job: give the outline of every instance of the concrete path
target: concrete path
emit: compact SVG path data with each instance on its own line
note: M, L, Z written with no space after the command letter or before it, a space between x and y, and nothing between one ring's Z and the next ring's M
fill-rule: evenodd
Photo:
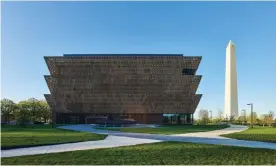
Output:
M217 130L210 131L204 132L189 133L183 134L175 134L175 136L191 136L196 137L213 138L228 139L230 138L223 137L219 135L221 135L233 133L238 132L244 131L245 130L249 128L247 126L235 125L230 125L230 127L228 128Z
M160 134L156 134L138 133L124 132L107 130L95 129L93 125L70 125L68 126L62 126L58 127L58 128L70 130L88 132L99 134L111 135L118 136L130 137L139 138L156 139L161 140L165 140L173 138L187 138L191 137L202 138L210 138L225 139L229 139L231 138L222 137L219 135L244 131L248 128L247 126L235 125L231 125L231 127L223 129L210 131L202 132L189 133L181 134L166 135ZM177 137L171 137L173 136L179 136Z
M162 141L156 140L144 139L125 137L111 136L107 136L105 140L93 141L80 142L76 143L71 143L56 145L42 146L26 148L22 148L7 150L1 150L1 157L9 157L22 156L40 154L54 153L71 151L95 149L106 148L116 147L133 145L151 143L160 142Z
M166 141L190 142L194 143L215 144L220 145L235 146L257 148L261 148L272 149L276 150L276 143L270 143L254 141L249 141L232 139L219 136L219 135L242 131L248 128L244 126L233 125L229 128L219 130L204 132L182 134L170 135L151 134L137 133L130 133L124 132L103 130L99 130L94 128L90 125L71 125L69 126L61 126L57 128L59 128L71 130L88 132L100 134L104 134L109 135L105 140L95 141L91 141L58 145L43 146L37 147L28 148L24 148L9 150L1 150L2 157L8 157L39 154L50 153L83 150L105 148L124 146L134 145Z
M211 131L204 132L190 133L184 134L168 135L154 134L136 133L132 133L116 131L101 130L93 128L93 126L89 125L73 125L69 126L60 126L59 128L67 129L71 130L88 132L100 134L105 134L115 136L119 136L135 138L146 139L150 139L162 141L169 141L188 142L195 143L214 144L218 145L237 146L241 147L260 148L272 149L276 150L276 143L272 143L255 141L237 140L237 139L228 138L220 136L220 135L243 131L247 129L249 127L238 125L231 125L231 127L223 129Z

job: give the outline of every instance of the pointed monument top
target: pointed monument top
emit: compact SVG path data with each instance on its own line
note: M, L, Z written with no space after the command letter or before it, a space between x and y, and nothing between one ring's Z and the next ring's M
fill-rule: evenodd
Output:
M232 46L233 45L234 47L234 44L232 40L230 40L227 47Z

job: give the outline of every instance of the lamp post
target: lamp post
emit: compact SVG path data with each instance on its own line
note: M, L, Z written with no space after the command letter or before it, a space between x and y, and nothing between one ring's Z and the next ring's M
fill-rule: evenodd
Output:
M246 122L246 110L245 109L241 111L244 111L244 122Z
M251 106L251 128L253 128L253 103L248 103L250 104L246 104Z

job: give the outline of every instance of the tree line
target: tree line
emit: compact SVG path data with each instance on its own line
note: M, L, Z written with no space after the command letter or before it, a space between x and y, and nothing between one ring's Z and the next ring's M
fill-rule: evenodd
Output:
M230 122L234 124L251 124L251 112L250 112L246 115L245 111L244 110L240 111L244 113L238 117L230 117L229 119L225 119L223 116L223 112L219 109L218 110L218 116L213 117L209 114L213 112L206 109L201 109L199 112L199 118L196 122L196 123L201 124L215 123L226 122ZM259 116L258 117L256 112L253 112L253 125L257 125L270 126L274 123L276 123L276 119L275 114L273 111L268 111L268 113L267 114L263 114Z
M15 120L17 124L23 125L27 122L38 123L46 123L50 121L50 113L51 115L50 109L48 103L44 100L40 100L33 98L29 98L31 99L21 101L17 103L9 99L5 98L1 100L1 125L2 123L6 124L13 120Z

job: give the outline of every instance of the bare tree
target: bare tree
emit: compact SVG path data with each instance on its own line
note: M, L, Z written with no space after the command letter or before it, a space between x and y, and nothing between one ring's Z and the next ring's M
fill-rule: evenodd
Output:
M231 123L235 123L236 121L236 117L234 116L230 116L229 120Z
M208 110L204 109L200 109L199 113L199 117L200 119L205 118L207 117L208 119Z
M223 119L223 111L220 109L218 109L218 117L219 119Z
M262 122L263 126L267 124L268 124L269 119L269 115L267 114L263 114L262 116L261 114L261 119L260 119Z
M270 125L274 122L273 121L275 115L273 111L269 111L268 114L268 118L267 116L269 126L272 126Z
M206 124L208 124L209 120L208 110L204 109L201 109L199 112L199 118L201 119L201 123L205 125Z

